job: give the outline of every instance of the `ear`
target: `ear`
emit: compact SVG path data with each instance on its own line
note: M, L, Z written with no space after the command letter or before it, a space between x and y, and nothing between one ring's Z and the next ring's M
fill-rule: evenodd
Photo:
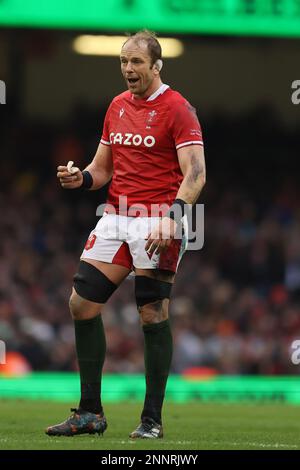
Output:
M154 65L154 66L158 71L159 72L160 72L163 66L163 63L161 59L157 59Z

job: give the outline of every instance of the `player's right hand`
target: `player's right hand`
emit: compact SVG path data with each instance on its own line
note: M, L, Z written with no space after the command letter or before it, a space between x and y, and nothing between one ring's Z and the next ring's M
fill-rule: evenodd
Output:
M57 169L57 178L59 179L61 186L65 189L75 189L81 187L83 180L82 171L76 168L72 168L72 170L76 170L76 172L74 172L68 171L71 169L69 165L67 166L58 166Z

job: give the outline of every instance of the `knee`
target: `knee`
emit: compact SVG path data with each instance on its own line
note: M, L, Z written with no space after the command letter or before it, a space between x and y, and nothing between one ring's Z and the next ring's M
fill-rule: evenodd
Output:
M168 309L169 301L172 285L171 283L152 278L145 276L137 276L135 283L135 293L138 310L141 317L141 321L143 325L162 322L168 318Z
M147 325L156 323L160 323L168 318L168 304L169 302L168 299L158 300L154 302L137 307L140 315L142 325Z
M82 303L77 293L73 290L69 300L69 307L71 315L74 320L79 320L83 318L84 312L82 307Z
M105 276L102 272L92 265L83 261L80 261L78 271L74 277L74 287L69 302L70 311L74 320L79 320L88 319L98 314L99 314L101 305L105 304L116 288L117 286Z
M69 300L69 306L71 315L74 320L87 320L93 318L101 313L101 305L87 300L78 295L74 288Z

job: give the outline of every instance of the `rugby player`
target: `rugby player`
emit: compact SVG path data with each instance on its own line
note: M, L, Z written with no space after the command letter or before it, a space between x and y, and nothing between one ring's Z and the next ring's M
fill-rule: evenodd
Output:
M205 164L201 128L194 109L185 98L162 82L160 74L162 66L161 46L153 33L146 30L137 33L126 40L121 49L121 72L129 89L113 99L106 113L102 137L92 162L82 171L69 165L59 166L57 176L62 187L66 189L83 188L96 191L111 180L106 207L103 216L92 231L84 248L74 280L74 285L70 300L70 309L74 324L81 385L81 398L78 406L66 421L46 428L48 436L71 436L84 433L102 433L108 428L101 401L101 379L106 347L105 335L101 315L104 306L113 293L132 270L135 274L135 298L144 335L146 392L140 422L135 430L129 434L131 438L163 438L162 408L172 357L172 337L168 315L170 293L180 259L186 247L184 238L175 235L182 232L182 224L187 208L195 203L205 183ZM119 203L126 196L126 205Z

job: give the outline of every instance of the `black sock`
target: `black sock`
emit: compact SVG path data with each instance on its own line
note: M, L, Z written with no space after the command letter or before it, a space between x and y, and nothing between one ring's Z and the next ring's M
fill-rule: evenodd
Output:
M79 409L81 409L93 413L98 414L103 412L101 401L101 397L100 382L90 383L86 384L81 382L81 397L79 405Z
M105 335L101 315L98 316L87 320L74 320L76 345L77 354L80 373L81 389L81 398L79 408L94 413L102 413L101 394L101 384L102 370L105 357L106 347Z
M145 364L146 386L146 393L144 405L141 418L150 417L161 424L161 412L164 398L165 390L170 368L172 356L172 337L169 320L168 319L159 323L143 326L145 342Z

